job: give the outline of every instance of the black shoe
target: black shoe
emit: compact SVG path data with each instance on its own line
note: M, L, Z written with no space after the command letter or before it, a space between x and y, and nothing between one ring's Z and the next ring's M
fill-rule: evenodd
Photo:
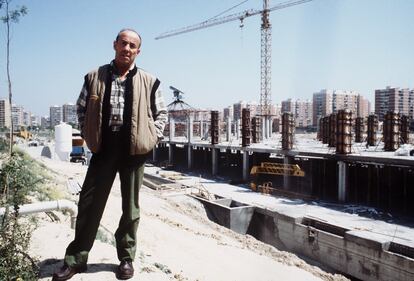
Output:
M79 273L84 272L87 270L87 266L86 265L78 267L71 267L65 264L60 268L60 269L53 274L53 276L52 281L63 281L67 280L71 278L76 274Z
M118 266L116 275L118 279L125 280L132 278L134 274L134 270L133 266L132 261L127 260L125 261L121 261L120 265Z

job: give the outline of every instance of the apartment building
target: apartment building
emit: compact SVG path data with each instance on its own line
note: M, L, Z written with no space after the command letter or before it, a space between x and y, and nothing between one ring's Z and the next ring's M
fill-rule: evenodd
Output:
M20 130L18 129L22 126L24 126L24 110L22 106L18 105L12 104L12 115L13 129L16 130Z
M70 124L77 124L78 122L76 111L76 105L71 103L67 103L62 106L62 116L63 122Z
M387 111L392 111L397 112L403 115L413 117L414 90L410 90L407 88L401 89L398 87L392 87L388 86L384 89L379 89L375 90L375 113L378 117L380 122L384 120L384 116Z
M0 99L0 128L10 128L11 124L10 111L10 104L8 99Z
M50 124L49 124L52 128L57 125L59 125L61 121L63 121L62 107L60 106L55 105L50 107L50 113L49 120Z
M326 116L332 113L332 109L333 93L335 91L331 90L324 89L314 94L313 95L313 102L312 100L313 107L313 111L312 109L313 115L312 122L313 126L317 126L318 125L318 121L321 117Z

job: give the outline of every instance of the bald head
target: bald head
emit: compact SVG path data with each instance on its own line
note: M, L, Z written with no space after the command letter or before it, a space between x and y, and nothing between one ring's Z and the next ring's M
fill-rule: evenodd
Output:
M116 43L119 39L121 34L125 32L131 32L135 34L138 38L139 39L139 43L138 48L140 48L142 44L142 39L138 32L131 28L124 28L122 29L121 29L118 33L116 37Z

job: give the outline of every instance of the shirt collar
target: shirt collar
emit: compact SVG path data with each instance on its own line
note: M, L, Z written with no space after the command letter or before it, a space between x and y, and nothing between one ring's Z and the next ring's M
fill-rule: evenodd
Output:
M135 63L133 64L132 64L128 72L127 77L131 77L135 75L137 72L137 68ZM110 68L111 74L115 74L118 75L118 71L114 62L114 60L112 60L110 64Z

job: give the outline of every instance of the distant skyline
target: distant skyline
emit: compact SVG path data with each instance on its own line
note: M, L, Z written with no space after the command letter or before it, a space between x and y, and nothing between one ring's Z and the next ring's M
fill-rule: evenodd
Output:
M204 21L241 2L241 0L181 1L174 0L142 1L127 0L119 2L109 0L35 1L13 0L11 6L26 5L29 13L13 26L11 48L11 65L13 88L13 102L38 115L48 115L49 106L76 102L85 74L98 66L109 62L113 57L112 43L118 31L125 26L135 28L143 37L142 51L136 61L138 65L159 77L167 103L172 101L171 85L183 91L185 101L194 107L219 109L242 100L259 102L260 90L260 16L246 18L242 30L236 21L160 40L153 39L164 32ZM411 50L414 45L414 22L411 18L414 10L414 0L315 0L308 3L272 12L270 18L272 25L272 103L278 103L289 98L311 100L312 94L326 88L359 92L374 104L374 91L389 86L404 88L414 88L414 57ZM0 34L0 97L7 97L6 54L5 28L3 24ZM250 0L224 15L250 9L262 9L262 0ZM272 0L270 7L282 2Z

